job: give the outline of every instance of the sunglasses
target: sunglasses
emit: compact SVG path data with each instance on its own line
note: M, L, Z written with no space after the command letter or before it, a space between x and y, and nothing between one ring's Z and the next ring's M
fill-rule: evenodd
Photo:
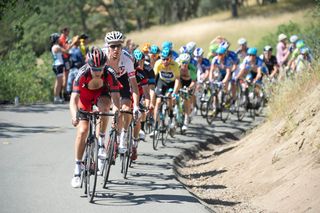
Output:
M116 44L118 45L111 45L109 46L111 49L120 48L123 46L120 44Z
M188 64L190 63L185 61L181 63L185 65Z
M252 54L248 54L248 56L257 56L253 54Z
M104 66L102 67L90 67L90 69L94 72L101 72L103 70Z
M166 58L162 58L162 61L169 61L171 59L168 57Z

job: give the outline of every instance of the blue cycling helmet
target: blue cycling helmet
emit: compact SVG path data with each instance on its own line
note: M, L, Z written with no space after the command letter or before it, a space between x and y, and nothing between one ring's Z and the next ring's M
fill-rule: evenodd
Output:
M162 43L162 49L167 48L169 48L171 50L173 46L172 42L170 41L166 41Z
M257 48L251 47L253 48L249 48L247 51L247 54L250 55L257 55Z
M226 48L220 46L219 48L218 46L218 49L216 51L217 54L225 54L227 50Z
M305 44L304 40L298 40L296 44L296 47L299 49L303 48L304 46L305 48Z
M138 61L142 60L144 57L144 56L143 52L138 49L135 49L133 52L134 58Z
M168 58L171 54L171 50L167 47L163 49L162 48L161 54L161 58Z
M150 48L150 53L153 54L158 54L160 51L159 47L156 45L152 45Z

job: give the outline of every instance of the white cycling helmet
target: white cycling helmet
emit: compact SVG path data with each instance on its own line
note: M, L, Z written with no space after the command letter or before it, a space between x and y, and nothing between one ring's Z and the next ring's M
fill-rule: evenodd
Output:
M186 46L188 53L192 54L194 50L196 47L196 43L192 41L190 43L189 41L186 45Z
M179 50L179 51L182 55L182 53L187 53L188 51L186 46L181 46Z
M187 53L182 53L184 54L180 54L179 58L179 62L183 64L185 63L189 63L191 59L190 55Z
M247 42L248 41L244 38L240 38L238 41L238 44L241 45L245 45Z
M290 42L293 43L294 43L298 40L298 36L296 35L292 35L290 38Z
M221 42L219 46L223 48L228 49L230 45L230 43L229 42L225 40L224 42L223 40L222 44Z
M105 37L105 43L110 44L117 43L115 44L123 43L125 38L125 37L121 32L117 31L110 31L112 32L108 32Z
M196 48L193 53L194 56L197 57L202 57L204 52L202 48Z

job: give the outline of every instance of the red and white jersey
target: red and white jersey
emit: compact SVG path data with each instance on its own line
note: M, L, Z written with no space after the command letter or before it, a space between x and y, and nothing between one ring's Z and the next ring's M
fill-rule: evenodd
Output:
M135 75L134 62L132 55L131 55L125 50L123 48L120 56L119 65L118 63L119 68L118 70L114 68L116 72L116 77L119 78L125 74L126 73L127 73L129 78L133 78L137 77ZM102 49L106 54L108 57L108 48L104 48Z

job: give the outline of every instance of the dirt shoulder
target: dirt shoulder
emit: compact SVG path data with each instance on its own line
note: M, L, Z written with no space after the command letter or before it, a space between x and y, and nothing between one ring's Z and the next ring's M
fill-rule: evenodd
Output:
M320 110L320 85L314 91L292 107L288 117L266 122L246 136L240 140L233 143L221 144L210 143L204 148L193 153L191 157L184 154L180 159L179 166L176 166L176 171L179 176L179 180L193 193L208 204L210 208L217 212L320 212Z

